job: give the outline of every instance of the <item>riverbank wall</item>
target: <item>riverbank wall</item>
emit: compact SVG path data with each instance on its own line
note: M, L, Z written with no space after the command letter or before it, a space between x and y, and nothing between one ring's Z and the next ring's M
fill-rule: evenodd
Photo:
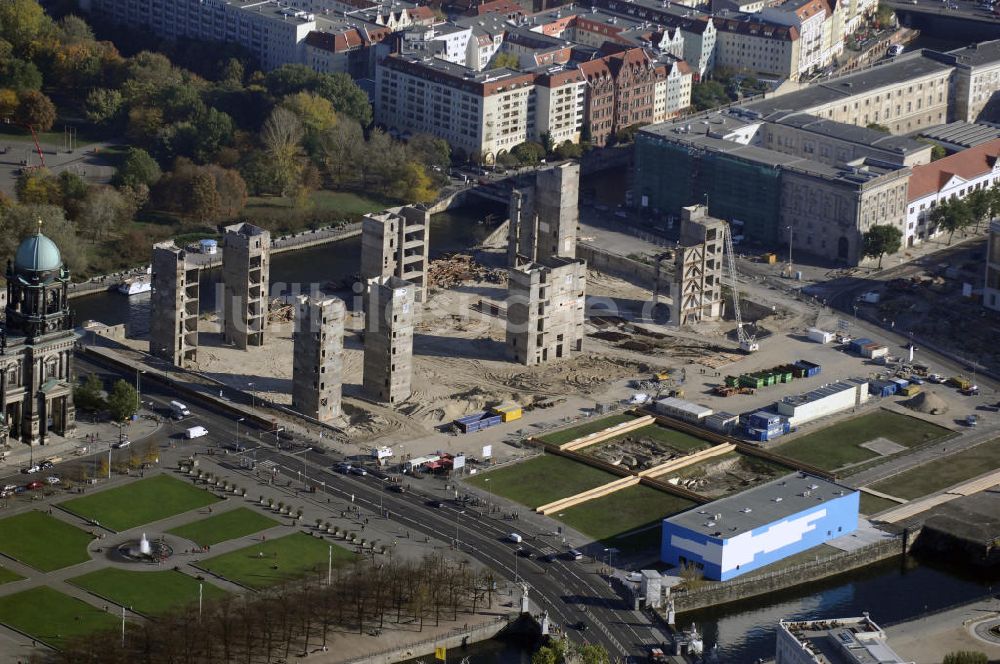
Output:
M342 660L343 664L390 664L418 657L433 655L436 648L456 649L494 638L509 625L511 619L507 616L501 616L495 620L474 626L459 628L443 634L411 643L407 643L382 651L370 653L364 657Z
M642 288L655 289L656 271L653 266L627 257L612 253L585 242L578 242L577 247L577 257L586 260L589 269L625 280Z
M673 592L671 596L676 614L716 606L762 595L831 577L895 557L908 554L919 534L919 529L905 530L894 537L884 539L851 551L844 551L770 572L736 579L731 581L707 583L693 590Z

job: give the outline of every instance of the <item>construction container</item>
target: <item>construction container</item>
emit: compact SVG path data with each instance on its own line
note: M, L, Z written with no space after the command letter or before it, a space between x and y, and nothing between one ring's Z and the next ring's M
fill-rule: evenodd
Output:
M523 414L521 406L516 404L510 404L492 408L491 411L494 415L500 416L502 422L510 422L521 418Z
M881 380L873 380L869 382L870 392L881 397L888 397L894 395L899 389L897 384L891 381Z
M737 387L740 383L739 377L728 375L724 378L724 386L731 387Z
M893 382L898 386L897 391L901 391L909 385L909 381L897 377L889 379Z
M809 339L818 343L825 344L831 342L834 338L834 333L825 331L818 328L808 328L807 335Z
M704 422L705 426L711 430L726 434L733 432L739 424L739 416L726 412L719 411L705 418Z
M470 433L478 431L500 424L502 420L500 415L493 415L487 412L483 411L454 420L454 424L464 433Z
M767 411L758 411L751 414L748 418L748 427L765 429L777 427L782 421L781 416L775 413Z
M773 253L765 253L762 257L762 261L767 264L775 264L777 261L777 255Z
M961 390L968 390L972 386L972 382L968 379L964 377L960 376L955 376L947 379L947 384L957 388Z
M850 342L850 347L851 351L856 353L860 355L864 346L875 343L871 339L865 338L861 338L859 339L855 339Z
M817 375L821 372L821 365L804 360L796 361L793 366L798 371L802 372L802 375L795 376L800 378L807 377L811 377Z
M872 344L864 347L863 355L871 359L876 359L886 357L888 356L889 350L886 346L878 344Z
M913 396L921 392L922 389L920 385L911 384L900 390L900 394L907 396Z
M744 374L738 377L738 382L740 386L752 388L760 388L764 386L764 381L760 376L753 374Z

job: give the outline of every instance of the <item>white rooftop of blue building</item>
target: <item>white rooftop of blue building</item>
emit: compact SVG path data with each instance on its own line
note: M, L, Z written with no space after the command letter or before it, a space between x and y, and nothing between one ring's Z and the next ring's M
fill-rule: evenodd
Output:
M661 558L669 564L698 566L707 579L726 580L754 570L851 532L858 527L859 492L829 480L803 473L794 473L742 492L698 507L663 520Z

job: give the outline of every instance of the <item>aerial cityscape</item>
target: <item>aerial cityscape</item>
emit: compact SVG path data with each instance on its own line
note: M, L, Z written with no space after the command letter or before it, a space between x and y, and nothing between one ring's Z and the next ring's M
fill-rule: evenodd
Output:
M909 664L1000 664L1000 2L993 0L204 0L0 0L0 664Z

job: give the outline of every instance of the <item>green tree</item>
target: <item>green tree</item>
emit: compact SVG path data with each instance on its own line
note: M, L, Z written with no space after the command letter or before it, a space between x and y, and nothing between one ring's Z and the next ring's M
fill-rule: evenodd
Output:
M88 120L97 124L109 124L119 117L123 104L122 93L115 89L95 88L88 93L84 103L84 112Z
M863 236L863 256L879 259L878 269L882 268L882 257L887 253L892 254L897 252L901 248L902 236L902 231L894 225L873 225Z
M344 73L322 74L315 90L316 93L332 102L336 112L342 116L352 118L364 127L368 127L373 122L373 110L367 95L348 74Z
M94 411L99 410L104 407L104 400L102 395L103 389L103 384L99 377L95 374L89 374L82 384L78 385L74 391L74 403L77 408L89 411Z
M555 156L559 159L579 159L583 154L583 146L566 140L555 149Z
M149 153L141 148L133 147L129 149L115 175L114 184L120 187L125 186L134 188L141 184L151 187L159 180L162 174L159 166Z
M86 21L75 15L67 15L60 19L58 23L58 32L59 40L64 44L71 44L83 42L91 42L95 41L94 33Z
M942 661L942 664L988 664L988 658L986 654L978 651L954 651L946 655Z
M992 218L1000 217L1000 184L994 184L988 191L990 202L990 206L989 213Z
M518 56L514 53L501 51L496 54L493 61L493 68L505 68L513 70L519 70L519 64L520 64Z
M45 33L50 31L52 27L51 19L46 15L42 7L34 0L4 0L0 5L0 38L10 43L13 47L15 52L25 53L30 44L38 39Z
M970 214L975 224L975 232L978 233L980 225L986 219L989 214L992 200L992 196L985 188L981 188L974 191L966 197L966 202Z
M887 5L879 4L876 15L876 21L879 27L883 28L891 26L895 24L895 14L893 9Z
M47 96L40 92L33 90L29 90L20 94L17 115L19 121L30 125L37 131L45 132L52 128L57 116L55 106Z
M555 651L548 646L542 646L531 656L531 664L559 664Z
M526 165L533 165L538 163L545 158L546 152L544 147L539 143L531 141L527 141L514 146L511 150L511 154L520 163Z
M451 150L447 141L425 133L420 133L409 139L406 144L406 152L408 157L421 163L432 177L434 173L440 174L438 180L443 180L451 162Z
M31 90L41 90L43 79L41 72L33 62L16 58L11 58L5 62L0 61L0 87L8 88L20 92Z
M111 416L114 421L121 422L128 421L138 411L138 394L134 386L125 380L119 379L115 383L107 399L107 406Z
M606 649L599 645L593 644L588 644L580 647L580 657L583 664L610 664L610 658Z
M885 125L877 123L868 123L867 128L887 134L891 134L891 131L889 127Z
M77 217L82 203L89 191L89 187L82 177L73 172L68 170L64 170L58 174L57 180L61 197L61 204L69 217L73 219Z
M268 92L276 98L280 98L303 91L313 91L319 84L321 75L305 65L297 64L287 64L267 72L264 83Z
M711 80L706 80L692 86L691 99L692 106L697 110L705 110L726 104L731 101L723 84L717 81Z
M948 246L952 243L954 233L967 227L973 222L972 214L964 200L960 199L942 200L930 213L931 222L949 233Z
M353 118L345 118L320 136L315 158L334 187L343 187L356 182L360 171L357 165L361 162L366 146L362 126ZM247 175L244 169L244 178Z
M942 146L940 144L934 143L931 150L931 162L938 160L947 156L947 150Z
M623 128L619 130L615 133L615 141L619 144L624 144L631 143L634 139L636 134L645 123L636 123Z

